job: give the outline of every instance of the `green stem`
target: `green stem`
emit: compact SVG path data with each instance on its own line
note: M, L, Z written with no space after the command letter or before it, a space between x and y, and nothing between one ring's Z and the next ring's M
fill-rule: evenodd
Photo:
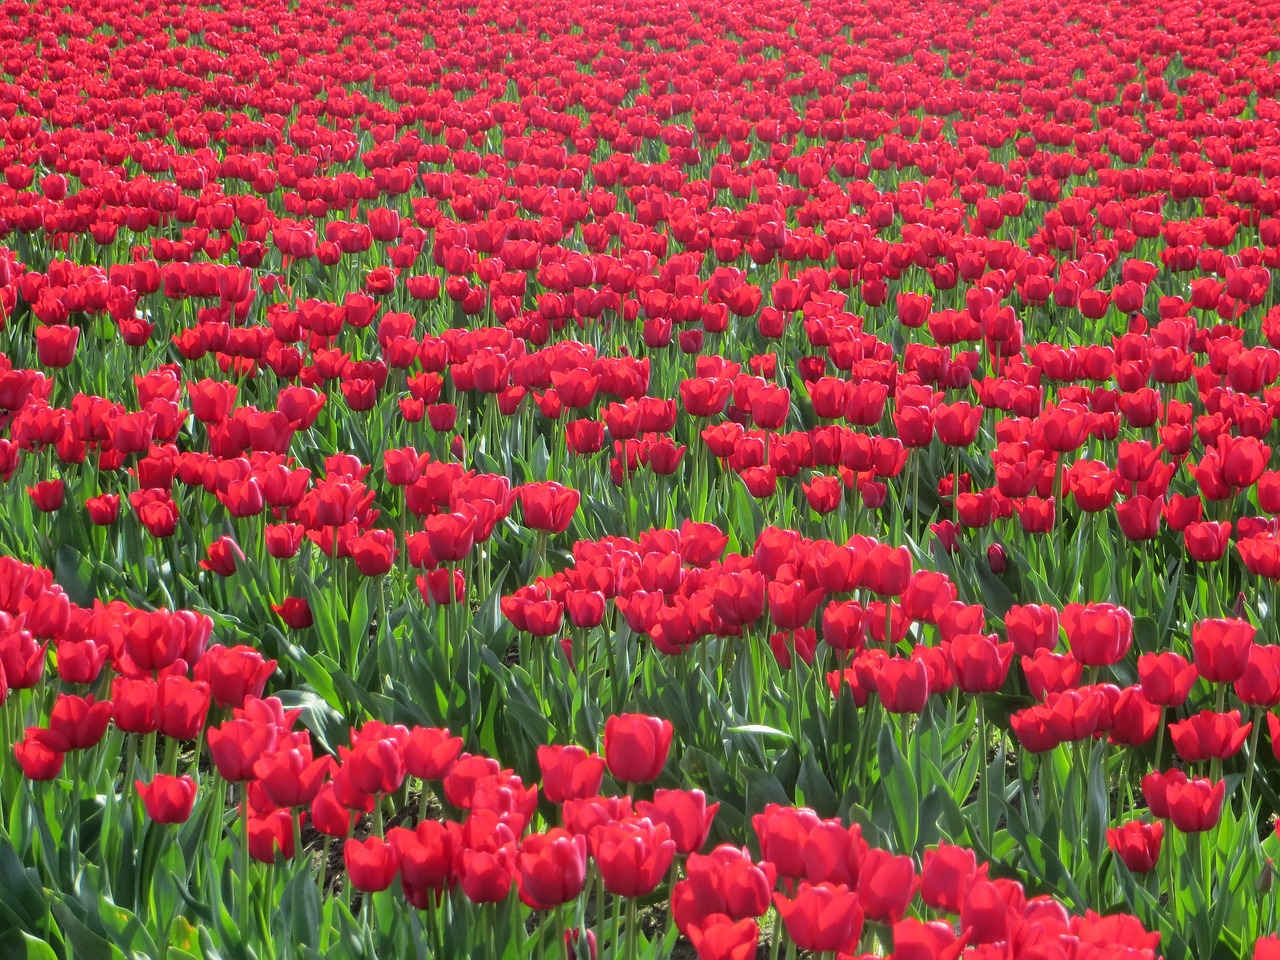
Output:
M240 852L240 901L239 905L240 929L246 933L249 929L250 899L250 886L249 879L250 863L249 840L249 812L247 781L240 784L240 803L241 821L243 834Z

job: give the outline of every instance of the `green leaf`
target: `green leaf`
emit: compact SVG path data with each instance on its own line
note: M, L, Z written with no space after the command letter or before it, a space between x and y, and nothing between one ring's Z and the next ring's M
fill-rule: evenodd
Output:
M755 768L743 768L741 773L746 785L746 811L749 815L761 812L770 802L785 806L791 804L791 799L776 776L771 772Z
M34 873L23 865L9 840L5 838L0 844L0 903L14 913L20 924L28 929L37 929L48 910L48 904L40 888L31 879Z
M801 762L796 785L803 794L803 802L815 810L823 817L833 817L838 813L839 799L826 776L819 767L812 750L805 750Z
M780 738L789 741L793 739L792 734L774 727L761 724L746 724L729 727L727 732L749 734Z
M55 900L52 905L52 910L71 947L76 960L125 960L125 955L107 940L87 927L64 902Z
M918 834L919 792L915 777L897 745L894 735L895 722L901 722L899 718L884 724L881 729L877 748L880 770L881 784L895 828L897 853L914 851Z
M48 943L32 936L24 931L11 930L0 937L0 955L9 960L57 960L57 954Z

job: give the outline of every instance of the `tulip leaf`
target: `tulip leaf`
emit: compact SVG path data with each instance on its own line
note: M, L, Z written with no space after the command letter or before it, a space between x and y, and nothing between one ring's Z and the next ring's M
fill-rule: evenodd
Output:
M8 960L57 960L57 954L49 944L23 931L12 929L0 936L0 954Z
M805 751L801 761L796 786L802 792L804 804L813 808L823 817L832 817L837 814L839 806L839 798L831 786L826 776L819 767L812 751Z
M102 936L94 932L81 921L65 902L54 899L51 908L77 960L124 960L125 954Z
M278 941L313 948L318 945L318 935L321 928L321 906L318 888L311 870L301 870L296 873L285 886L279 902L279 909L273 914L273 931Z
M895 828L895 851L901 853L913 851L916 845L919 823L919 790L913 772L899 748L893 732L896 724L905 720L901 717L893 717L881 727L877 748L877 752L880 768L881 788Z
M763 724L745 724L729 727L727 732L757 735L765 737L772 737L790 741L794 739L791 733Z
M746 786L745 812L750 816L760 812L770 803L776 803L780 805L789 805L792 801L776 776L771 772L755 768L745 767L740 771Z
M36 873L23 865L7 837L0 840L0 904L16 915L21 926L28 929L37 929L48 911L49 906L36 883L31 879Z
M81 606L90 606L97 597L96 588L96 567L90 560L64 541L59 546L55 555L54 570L55 580L64 590L71 601Z

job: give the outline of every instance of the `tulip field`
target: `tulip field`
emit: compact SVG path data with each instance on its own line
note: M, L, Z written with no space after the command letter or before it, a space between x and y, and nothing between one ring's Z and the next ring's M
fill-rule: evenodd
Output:
M500 0L0 0L0 960L589 960L1252 960L1280 960L1280 301L1280 6L1243 0L608 0L523 4Z

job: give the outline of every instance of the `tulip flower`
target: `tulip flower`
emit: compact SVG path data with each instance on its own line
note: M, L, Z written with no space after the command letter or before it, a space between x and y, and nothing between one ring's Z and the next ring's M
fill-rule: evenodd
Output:
M637 714L611 716L606 720L604 738L604 757L610 773L618 780L630 783L650 783L658 777L666 763L674 730L669 720Z
M183 823L189 818L193 808L197 789L195 781L189 776L176 777L157 773L151 783L147 785L140 780L135 781L135 786L142 800L148 816L157 823L166 824Z
M857 894L842 885L801 883L794 898L788 898L779 893L774 895L774 903L785 926L788 935L800 949L818 952L853 952L862 932L864 913Z
M352 887L366 894L388 889L399 868L395 847L379 837L372 836L363 841L347 839L343 849L345 867Z
M1159 859L1164 830L1163 824L1159 822L1147 823L1135 820L1125 823L1120 827L1107 829L1107 838L1108 844L1119 860L1133 873L1146 873L1152 871Z
M534 909L547 910L576 898L581 892L585 883L587 842L584 836L572 836L563 829L554 828L544 834L531 834L521 843L516 858L516 874L521 902Z

